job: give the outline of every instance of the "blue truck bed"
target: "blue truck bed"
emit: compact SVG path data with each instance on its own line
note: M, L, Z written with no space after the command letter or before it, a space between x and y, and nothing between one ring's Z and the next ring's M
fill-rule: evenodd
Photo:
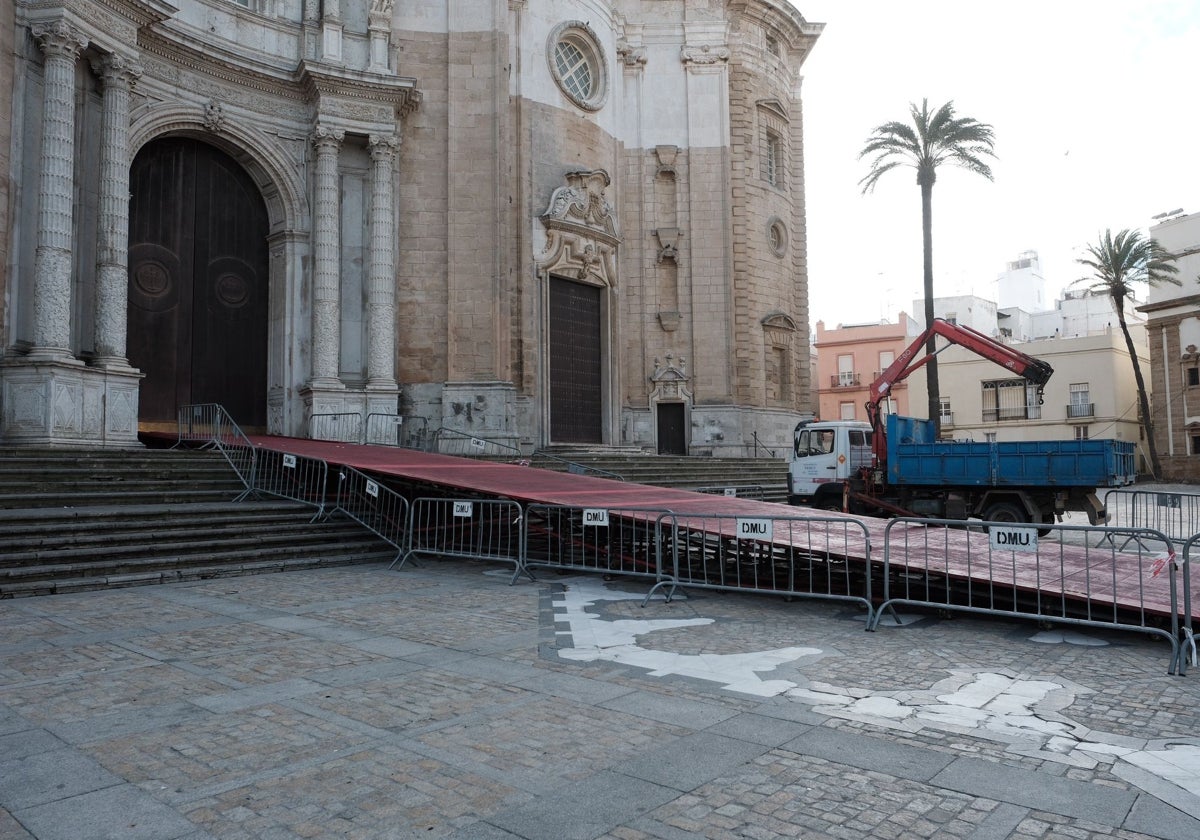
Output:
M888 482L894 485L1049 487L1114 487L1133 483L1136 479L1134 443L1108 439L1043 441L961 442L934 441L933 423L927 420L889 415L887 419Z

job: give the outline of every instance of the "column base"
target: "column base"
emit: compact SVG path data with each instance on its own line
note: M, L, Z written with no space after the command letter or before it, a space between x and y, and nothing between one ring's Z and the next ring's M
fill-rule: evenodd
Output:
M31 355L3 360L0 365L0 442L19 446L91 446L125 448L141 446L138 440L138 403L141 372L127 366L123 369L100 369L86 366L76 358L48 359Z

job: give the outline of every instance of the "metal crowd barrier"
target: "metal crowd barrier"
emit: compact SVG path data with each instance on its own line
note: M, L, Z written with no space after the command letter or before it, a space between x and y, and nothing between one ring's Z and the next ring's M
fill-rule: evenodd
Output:
M1115 489L1107 492L1104 497L1105 505L1110 515L1110 523L1123 527L1152 529L1164 533L1174 541L1183 542L1200 534L1200 494L1143 490Z
M468 558L514 564L514 580L523 572L533 579L523 566L523 519L521 506L514 501L423 497L414 500L411 506L405 551L389 567L403 566L409 559L419 555Z
M335 500L334 512L340 512L363 525L397 549L396 561L404 554L407 541L408 513L408 504L405 498L373 478L351 467L343 466L338 469L338 482Z
M523 527L523 569L532 579L531 566L593 573L653 577L658 576L658 518L668 511L662 509L626 508L586 508L545 504L526 505ZM514 582L521 570L514 574Z
M870 535L860 520L827 517L700 515L667 513L658 520L660 543L659 580L646 596L646 603L657 589L665 589L668 602L678 587L719 589L854 602L867 609L868 627L873 613L870 561L856 558L870 557Z
M432 451L442 454L482 458L499 456L504 457L523 458L523 454L519 448L505 443L468 434L457 430L441 427L434 432Z
M1194 549L1200 555L1200 533L1189 539L1182 549L1183 626L1181 644L1184 648L1181 654L1181 673L1185 673L1189 652L1192 666L1200 665L1198 659L1196 638L1193 630L1193 620L1190 575L1191 557Z
M317 413L310 416L308 423L308 438L314 440L332 441L346 443L360 443L364 434L362 413L358 412L335 412L333 413Z
M328 473L327 461L269 449L259 448L254 480L249 492L256 495L268 495L300 502L317 507L314 521L325 514Z
M405 415L374 412L368 414L363 431L362 444L385 445L424 451L429 448L431 441L426 418L418 415Z
M177 414L178 439L173 448L186 444L200 444L202 449L213 448L222 454L248 491L253 487L256 465L256 448L220 404L205 404L192 404L179 407ZM238 499L244 498L245 492Z
M713 495L718 495L756 500L763 500L765 496L763 486L757 485L739 485L709 486L696 488L696 492Z
M883 600L867 629L876 630L883 612L904 605L1141 632L1166 638L1173 647L1169 674L1180 667L1178 582L1174 544L1164 533L1145 528L1038 525L986 522L979 525L987 534L964 530L960 521L896 517L885 527ZM1163 596L1162 576L1168 580L1169 602L1155 602L1148 592ZM1118 550L1116 540L1124 537L1131 551ZM1101 545L1091 546L1088 537L1101 533ZM1056 539L1039 536L1039 531L1059 532ZM1083 532L1083 539L1067 540L1069 532Z

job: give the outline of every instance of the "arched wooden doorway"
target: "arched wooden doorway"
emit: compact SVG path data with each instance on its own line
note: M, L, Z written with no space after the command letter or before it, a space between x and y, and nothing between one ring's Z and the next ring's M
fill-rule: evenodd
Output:
M143 429L174 429L179 406L198 403L220 403L243 428L258 430L267 424L268 214L258 187L238 163L219 149L189 138L165 138L148 143L136 156L131 171L129 266L128 352L130 363L145 374L139 394L139 427Z
M603 405L602 291L600 287L572 281L551 276L549 287L549 307L550 429L552 443L602 443Z

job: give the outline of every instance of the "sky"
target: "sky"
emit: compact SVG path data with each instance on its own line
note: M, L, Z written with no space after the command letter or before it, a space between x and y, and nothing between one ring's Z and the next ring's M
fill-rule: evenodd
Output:
M802 70L810 320L827 325L893 321L922 297L920 194L911 167L884 174L873 192L863 195L859 183L870 167L857 156L873 129L886 121L909 121L909 104L927 98L933 107L952 100L957 113L991 125L995 132L994 181L952 166L940 167L933 193L933 257L935 297L970 294L996 300L996 278L1027 249L1038 252L1050 301L1087 272L1074 261L1107 229L1136 228L1147 234L1156 214L1177 210L1200 213L1200 0L1011 0L1000 4L973 0L792 0L806 21L826 25Z

